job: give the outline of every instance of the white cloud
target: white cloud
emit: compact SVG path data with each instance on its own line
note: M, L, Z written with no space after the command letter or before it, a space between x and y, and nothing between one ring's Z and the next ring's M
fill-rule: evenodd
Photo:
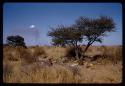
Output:
M29 29L30 28L35 28L35 25L30 25Z

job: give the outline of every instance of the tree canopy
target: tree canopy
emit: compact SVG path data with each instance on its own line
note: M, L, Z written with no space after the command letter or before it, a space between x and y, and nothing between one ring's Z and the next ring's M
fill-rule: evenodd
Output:
M82 42L82 33L80 32L81 31L75 28L70 26L71 27L67 27L63 25L62 25L58 26L58 27L54 29L55 28L51 28L51 31L48 32L48 36L51 36L52 37L52 41L54 44L55 45L59 45L63 46L68 45L77 46L78 41L79 42Z
M7 44L11 46L20 46L27 47L25 45L24 38L18 35L14 36L8 36L7 39Z
M104 16L100 16L100 17L96 19L92 19L85 17L80 17L76 20L76 24L77 28L82 29L80 30L84 32L83 37L87 40L85 41L89 41L88 42L87 46L84 51L85 53L86 51L90 45L91 45L95 42L99 42L102 43L103 37L106 36L107 32L110 32L115 31L115 24L112 18L110 17Z

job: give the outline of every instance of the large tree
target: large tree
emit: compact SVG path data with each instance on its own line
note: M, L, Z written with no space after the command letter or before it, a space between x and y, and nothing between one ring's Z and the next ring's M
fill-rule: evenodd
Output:
M18 35L14 36L8 36L7 39L7 44L11 46L22 46L26 48L25 41L24 43L24 38Z
M83 58L85 54L85 53L91 45L95 42L99 42L101 43L103 39L104 36L106 36L107 32L115 31L115 24L112 18L111 17L103 16L98 17L100 18L93 19L85 17L79 17L73 25L68 27L62 25L57 27L58 28L52 28L52 30L48 32L48 35L52 37L52 41L53 41L55 45L70 45L74 47L75 47L76 58L79 58L78 55L78 42L82 42L82 40L88 41L87 42L87 44L83 52L83 57L82 57L79 59L83 59Z
M115 31L115 24L112 18L110 17L104 16L100 16L100 17L95 19L91 19L86 17L79 17L76 21L76 22L75 26L85 33L83 33L83 38L86 39L87 43L86 47L83 52L84 55L85 53L88 49L94 42L98 42L102 43L103 37L106 36L107 32L110 32Z

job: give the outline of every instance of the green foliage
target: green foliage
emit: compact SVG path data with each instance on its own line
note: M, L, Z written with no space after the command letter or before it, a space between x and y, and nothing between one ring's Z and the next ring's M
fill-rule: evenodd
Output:
M76 23L75 26L80 29L82 29L80 30L84 33L82 34L84 38L84 40L85 38L87 42L88 42L86 47L83 52L83 54L87 51L90 46L95 42L99 42L102 43L103 37L106 36L107 31L108 32L115 31L115 24L112 18L110 17L104 16L100 16L100 17L96 19L92 19L85 17L81 17L78 19L77 19L75 23Z
M84 32L83 36L84 36L86 40L87 38L87 41L91 44L96 41L96 42L100 42L101 44L103 36L105 36L107 32L115 31L115 23L114 23L112 18L105 16L100 16L100 17L96 19L92 19L84 17L80 17L80 18L76 20L76 27L77 27L83 31Z
M21 46L26 47L24 42L24 38L18 35L14 36L8 36L7 39L7 44L11 46Z
M58 45L65 46L64 41L63 39L55 38L53 40L52 38L53 45L56 45L54 46Z
M58 27L54 29L52 27L51 31L48 32L48 36L51 36L52 37L52 41L54 44L55 45L73 45L73 46L77 44L77 42L81 42L82 40L82 34L80 30L76 28L72 27L68 27L61 25L59 26Z

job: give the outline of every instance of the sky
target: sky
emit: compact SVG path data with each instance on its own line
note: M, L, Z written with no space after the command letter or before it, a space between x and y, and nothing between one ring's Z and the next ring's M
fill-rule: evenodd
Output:
M28 46L33 45L51 45L51 37L47 36L48 31L52 30L49 28L52 27L56 27L61 24L67 25L71 25L74 24L75 20L81 16L83 16L91 18L96 18L100 16L101 15L111 16L116 24L116 32L112 32L107 34L109 35L103 38L103 42L101 44L96 42L92 45L122 45L122 5L119 3L5 3L3 6L3 43L6 43L6 37L12 35L19 35L23 37L24 37L26 45ZM86 44L86 41L85 43L84 40L82 44Z

